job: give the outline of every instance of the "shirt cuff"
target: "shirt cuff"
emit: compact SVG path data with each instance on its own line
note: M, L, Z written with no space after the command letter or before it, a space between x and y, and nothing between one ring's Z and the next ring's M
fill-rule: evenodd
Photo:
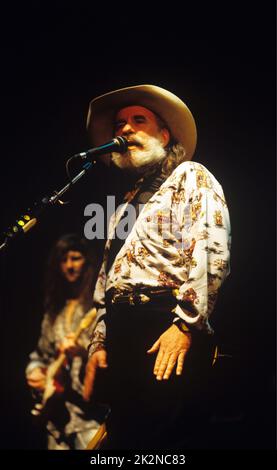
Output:
M187 312L179 305L178 305L174 308L173 312L185 322L188 326L196 324L199 320L200 316L200 314L195 315L197 316L192 317L191 314L189 316Z

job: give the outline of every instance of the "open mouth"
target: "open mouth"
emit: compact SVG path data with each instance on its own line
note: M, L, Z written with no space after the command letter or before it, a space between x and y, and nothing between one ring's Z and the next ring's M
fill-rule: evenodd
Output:
M139 143L135 141L128 141L128 148L135 147L143 148L141 147L143 146Z
M79 272L73 271L74 272L70 271L68 273L67 271L67 276L70 277L75 277L79 275Z

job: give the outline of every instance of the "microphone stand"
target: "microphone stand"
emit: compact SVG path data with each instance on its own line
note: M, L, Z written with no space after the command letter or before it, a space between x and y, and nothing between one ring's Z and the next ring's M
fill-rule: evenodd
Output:
M65 202L61 201L60 197L64 194L78 181L89 171L96 162L95 159L94 161L86 162L83 166L82 171L75 176L72 180L61 189L59 191L55 191L50 197L46 196L38 203L34 203L34 208L31 210L27 210L23 215L19 217L16 221L4 234L5 240L0 246L0 251L7 247L10 241L28 232L32 227L36 225L38 218L43 211L57 203L61 205L65 204Z

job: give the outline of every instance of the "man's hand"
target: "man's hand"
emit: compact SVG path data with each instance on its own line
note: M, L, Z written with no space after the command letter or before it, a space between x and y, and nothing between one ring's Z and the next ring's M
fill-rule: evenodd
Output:
M40 391L43 391L45 387L46 371L46 369L39 367L35 367L27 376L27 382L29 386L36 389Z
M173 325L165 331L147 352L147 353L151 354L158 351L158 353L154 367L154 375L156 375L157 380L167 379L169 378L174 367L177 363L176 371L176 375L181 375L185 357L191 345L191 334L180 331L176 325Z
M77 344L76 346L75 338L75 334L72 332L66 335L63 340L59 345L58 349L60 353L65 353L72 357L75 356L80 348Z
M86 368L86 373L84 383L83 399L88 402L92 394L94 385L96 372L98 367L103 368L108 367L107 360L107 355L106 350L102 349L93 353L87 363Z

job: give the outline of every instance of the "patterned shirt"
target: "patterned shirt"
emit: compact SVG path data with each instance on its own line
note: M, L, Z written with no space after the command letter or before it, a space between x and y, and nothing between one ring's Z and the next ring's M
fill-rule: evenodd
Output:
M179 317L189 326L212 333L213 331L209 323L209 317L214 307L219 288L229 272L230 245L231 241L229 214L222 188L213 175L202 164L195 162L183 162L173 172L142 208L129 234L117 255L108 273L106 269L110 246L118 223L128 204L134 195L128 195L127 200L111 218L107 243L105 247L103 263L99 273L94 296L94 302L99 308L98 315L99 321L94 332L90 349L90 355L105 341L105 305L105 293L113 288L117 292L127 292L140 287L161 287L170 289L174 292L176 299L175 315Z

